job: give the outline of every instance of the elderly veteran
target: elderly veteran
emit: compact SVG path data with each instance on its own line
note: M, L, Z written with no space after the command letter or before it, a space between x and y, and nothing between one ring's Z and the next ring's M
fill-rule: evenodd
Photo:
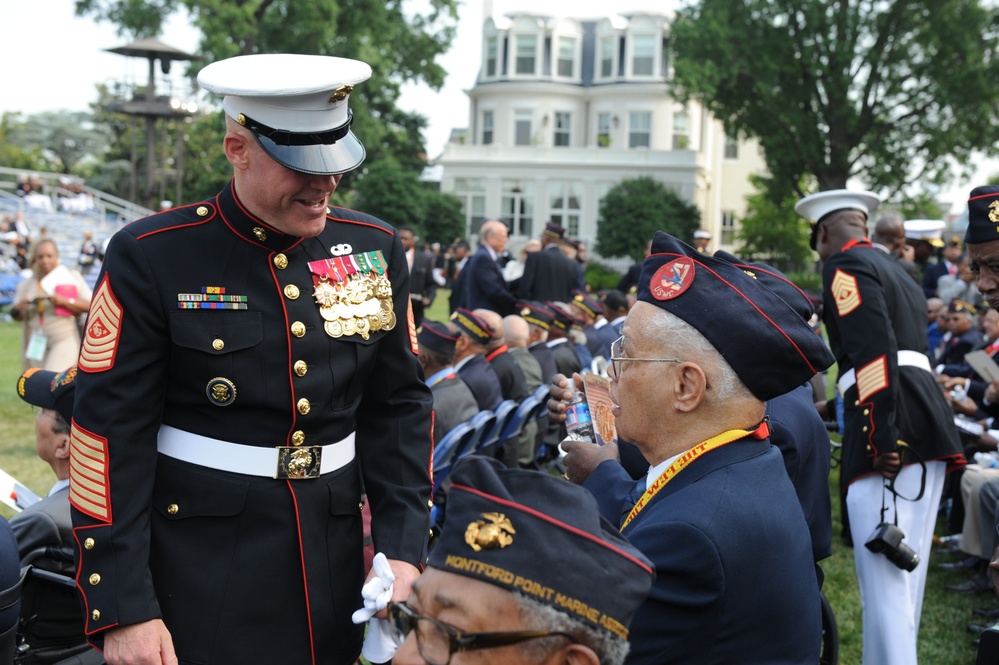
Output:
M812 221L811 244L823 262L823 315L829 342L838 364L838 389L843 401L843 442L840 481L847 508L863 610L863 662L868 665L904 665L917 663L917 637L932 537L946 471L965 463L952 413L937 384L930 364L926 331L926 298L902 268L867 239L867 219L880 202L873 193L831 189L805 198L796 203L798 213ZM911 554L890 545L883 535L886 526L898 527Z
M480 410L494 410L503 400L502 388L499 377L486 359L487 345L496 335L487 322L471 311L463 308L459 308L451 315L449 327L457 336L455 359L455 369L459 376L471 389Z
M409 302L409 268L395 228L367 214L329 206L342 174L361 165L366 151L350 129L349 92L370 76L370 66L354 59L271 53L212 62L198 74L201 87L221 95L227 131L222 146L234 178L216 197L132 222L113 236L99 277L80 358L71 448L70 493L77 546L78 578L87 609L86 633L104 648L108 663L307 663L345 665L357 661L365 627L351 623L351 612L362 605L363 565L362 488L370 503L372 539L393 572L395 598L405 598L426 557L429 521L432 391L424 384Z
M818 658L821 634L819 593L808 526L779 451L769 442L770 426L765 417L766 401L794 390L833 362L823 342L791 306L740 268L701 252L659 231L641 272L637 304L631 309L611 353L611 394L619 437L635 444L650 466L636 484L622 465L610 460L599 463L583 484L596 496L604 516L621 524L622 534L655 563L657 580L632 622L630 663L815 663ZM776 625L781 627L781 639L763 639ZM778 571L779 580L759 574L763 570ZM566 443L568 468L575 445Z
M426 318L418 332L419 358L424 370L426 381L432 392L434 403L434 441L435 445L454 427L471 419L479 410L475 397L467 385L454 370L455 348L459 336L451 332L447 325Z
M413 586L413 594L406 602L389 606L389 614L399 639L405 639L392 661L395 665L480 663L510 665L536 664L621 665L628 650L628 627L634 612L649 592L653 571L649 561L619 534L614 526L601 518L592 496L582 489L546 473L504 468L498 461L474 455L459 461L453 470L446 526L431 552L428 569Z

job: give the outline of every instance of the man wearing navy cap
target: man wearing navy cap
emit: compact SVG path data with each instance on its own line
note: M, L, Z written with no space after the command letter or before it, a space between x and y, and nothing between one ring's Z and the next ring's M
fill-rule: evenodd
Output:
M458 374L469 387L475 397L480 410L493 410L503 401L502 388L499 378L485 357L487 345L494 337L493 329L481 318L467 309L459 308L452 315L450 319L451 329L457 333L455 368Z
M236 57L207 65L198 76L202 88L222 95L227 130L222 148L233 169L233 180L217 197L136 221L113 235L97 284L79 361L76 410L71 436L70 486L80 586L87 608L86 634L104 649L108 663L354 663L360 652L365 627L351 623L351 612L363 605L362 487L370 503L372 539L394 573L393 597L405 598L424 561L429 527L432 395L423 378L409 302L409 269L396 230L374 217L328 205L342 174L361 165L366 151L351 131L350 91L370 76L370 66L355 60L318 56L274 54Z
M867 217L880 203L874 193L833 190L812 195L797 202L796 210L813 223L811 241L823 262L823 312L828 338L839 368L838 389L845 407L840 487L844 490L863 608L863 660L864 664L915 665L919 620L934 526L946 470L964 463L952 413L936 383L928 355L925 296L903 269L867 239ZM904 543L922 559L911 572L899 567L884 555L865 546L884 521L898 526L904 534Z
M435 321L425 320L418 333L419 357L434 400L434 444L438 443L442 437L459 424L472 418L479 410L476 400L470 389L454 370L455 346L459 336L451 332L447 325Z
M503 468L497 461L474 455L458 461L451 476L447 517L440 537L431 552L428 570L413 587L413 595L405 602L388 608L397 637L403 641L392 662L396 665L416 665L473 662L491 665L527 665L542 663L565 665L622 665L630 644L629 623L649 591L654 569L647 558L618 533L614 526L601 518L593 498L585 490L546 473Z
M541 235L542 250L528 254L518 292L521 298L529 300L552 301L569 301L573 289L582 289L586 286L580 283L580 271L576 261L565 256L560 249L566 230L559 225L549 222Z
M554 318L553 312L541 302L517 302L518 314L529 324L529 333L527 349L540 365L542 372L542 383L549 383L556 372L556 368L554 356L547 345L547 341Z
M779 452L770 444L765 402L800 385L833 362L828 350L795 310L745 271L659 232L642 269L637 302L628 315L611 355L612 398L619 437L634 443L651 466L636 484L621 465L609 460L597 465L583 485L596 495L603 516L620 522L623 534L655 563L657 575L652 592L633 620L629 663L817 662L821 634L818 591L808 527ZM783 626L781 640L759 639L773 625ZM755 575L761 569L780 570L780 583Z

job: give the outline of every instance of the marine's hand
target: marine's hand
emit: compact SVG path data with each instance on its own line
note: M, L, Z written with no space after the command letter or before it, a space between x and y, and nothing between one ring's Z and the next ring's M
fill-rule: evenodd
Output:
M900 457L898 452L882 453L876 456L873 463L874 469L884 477L890 479L895 477L898 473L901 467Z
M550 398L547 403L550 421L560 424L566 421L565 411L571 398L573 393L569 386L568 378L557 372L553 377L549 392ZM583 389L583 384L582 379L578 373L574 373L572 378L578 391Z
M177 665L178 659L175 653L171 635L161 619L154 619L149 621L111 629L106 632L105 639L104 658L108 665Z
M582 484L599 464L605 461L618 459L618 445L612 442L603 445L566 439L559 446L567 454L560 459L566 471L565 474L567 479L576 484Z
M405 561L399 560L387 559L388 563L395 577L393 584L393 590L391 600L393 602L401 602L406 600L410 596L412 584L418 579L421 573L417 567ZM382 609L373 616L383 619L387 618L387 609ZM368 577L369 580L375 573L373 568Z

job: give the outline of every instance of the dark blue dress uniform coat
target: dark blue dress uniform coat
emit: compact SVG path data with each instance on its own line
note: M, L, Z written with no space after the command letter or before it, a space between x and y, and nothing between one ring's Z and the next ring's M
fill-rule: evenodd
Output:
M926 300L919 288L895 261L865 240L850 242L823 262L823 315L831 349L837 360L840 376L852 369L856 370L857 382L844 393L844 429L842 455L841 485L844 490L856 478L874 472L873 459L877 454L898 451L898 440L906 442L926 461L939 459L962 464L961 448L952 413L931 372L919 367L898 364L898 351L907 350L927 355Z
M657 493L621 532L624 536L655 564L656 576L648 598L639 608L630 626L628 665L661 665L680 662L699 665L764 664L789 664L812 665L818 661L821 632L820 603L809 535L800 506L779 453L767 440L742 438L705 454L685 467ZM623 500L634 483L622 465L604 461L583 484L597 499L603 516L614 523L622 522Z
M359 653L364 629L351 623L351 613L362 606L362 487L371 506L373 544L388 557L423 567L429 523L432 398L417 359L415 332L407 322L409 272L401 245L390 226L362 213L333 208L319 237L304 239L285 235L244 209L230 185L215 199L158 214L129 224L112 238L98 282L81 355L72 439L71 490L80 587L86 606L86 633L99 643L101 630L163 617L182 663L353 663ZM352 462L319 478L284 480L218 470L156 454L160 423L206 437L258 447L333 444L356 430L356 456ZM334 338L325 332L308 263L332 258L333 247L340 254L382 251L392 289L394 329ZM224 287L226 295L246 296L246 309L180 309L179 294L198 293L204 287Z
M498 377L492 367L482 354L478 354L471 357L457 369L458 376L466 383L473 393L480 410L494 410L503 400L502 388Z

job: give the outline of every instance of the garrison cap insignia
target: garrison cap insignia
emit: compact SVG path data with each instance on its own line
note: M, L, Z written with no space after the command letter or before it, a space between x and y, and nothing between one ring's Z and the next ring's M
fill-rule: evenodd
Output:
M331 254L334 256L341 256L350 254L352 251L352 246L346 243L342 243L332 246L330 249Z
M650 282L650 294L657 300L664 301L676 298L689 288L694 281L695 265L693 260L689 257L680 257L660 267L653 276Z
M26 380L36 372L41 371L42 367L34 367L25 371L19 379L17 385L17 392L20 397L25 397L25 386Z
M989 220L993 223L999 224L999 201L993 201L988 207L989 212L988 215Z
M481 514L486 521L480 520L470 523L465 531L465 541L474 551L478 552L484 549L505 548L513 543L513 535L516 531L508 518L502 513L489 512Z
M832 295L833 295L839 316L843 317L855 310L862 302L857 281L855 277L837 269L834 275L830 288Z
M228 406L232 404L236 397L236 389L234 383L230 380L224 377L215 377L209 381L206 387L206 394L208 398L214 405L222 407Z

